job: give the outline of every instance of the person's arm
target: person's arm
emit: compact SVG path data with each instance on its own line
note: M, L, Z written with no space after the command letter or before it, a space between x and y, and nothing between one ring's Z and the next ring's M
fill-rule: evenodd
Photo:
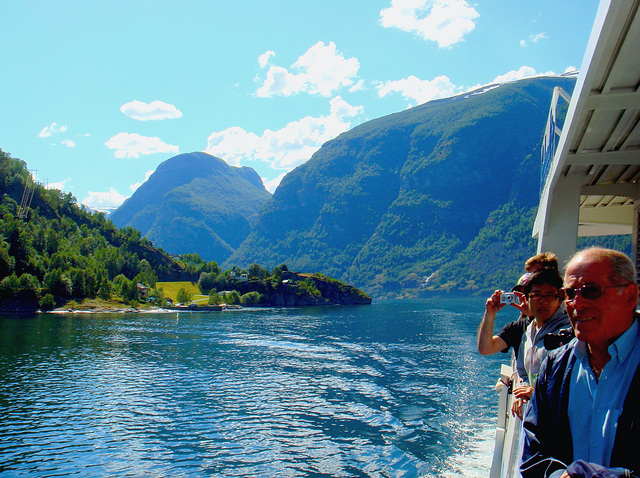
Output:
M577 460L570 464L560 477L561 478L608 478L637 477L637 474L633 471L618 467L612 468L608 468L595 463L591 463L580 460ZM553 473L549 478L555 478ZM555 474L559 474L558 470Z
M500 294L503 292L498 290L493 293L491 297L487 299L485 306L485 311L481 322L478 328L477 337L477 345L479 353L483 355L491 355L506 349L508 345L502 338L493 334L494 323L497 312L506 304L500 304Z
M523 422L524 444L520 471L523 478L559 478L566 472L572 451L568 419L558 416L556 410L562 399L560 390L550 390L551 363L549 355L543 363L537 378L531 403L526 412ZM556 370L556 380L562 380L563 370Z
M513 394L514 398L512 405L512 415L518 416L521 419L523 419L523 412L524 404L530 400L533 394L534 388L526 384L517 387L513 390Z

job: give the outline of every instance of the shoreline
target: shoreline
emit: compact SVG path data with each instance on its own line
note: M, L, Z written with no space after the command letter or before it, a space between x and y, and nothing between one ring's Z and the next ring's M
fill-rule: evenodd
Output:
M216 312L226 310L241 309L241 306L210 306L188 307L160 307L136 308L128 306L117 307L109 306L99 306L82 307L69 309L65 308L59 308L48 311L38 310L34 312L40 314L46 313L59 314L78 314L87 313L91 314L98 313L162 313L185 312Z

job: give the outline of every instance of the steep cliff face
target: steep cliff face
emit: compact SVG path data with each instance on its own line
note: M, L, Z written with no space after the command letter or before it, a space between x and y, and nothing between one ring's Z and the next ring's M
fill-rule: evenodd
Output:
M530 79L430 103L363 124L327 143L306 163L289 173L264 208L251 234L226 262L224 267L245 266L255 262L269 268L284 262L294 269L318 271L355 285L376 296L401 295L453 261L470 245L482 230L501 226L502 218L495 213L506 208L517 213L513 221L530 221L530 215L519 216L516 211L528 211L537 204L540 178L539 151L554 86L572 91L575 78L554 77ZM506 243L502 250L505 260L518 261L521 254L531 253L530 224L520 227L519 223L513 226L527 233L518 238L526 247ZM468 280L478 284L480 278L497 265L486 262L473 271L464 271ZM450 291L453 278L441 273L433 276L430 286Z
M229 166L222 160L206 153L196 152L176 156L162 163L153 174L110 218L118 227L133 226L156 245L173 254L198 253L203 259L220 263L227 259L249 234L259 211L271 195L264 187L258 174L251 168L246 167L238 168Z

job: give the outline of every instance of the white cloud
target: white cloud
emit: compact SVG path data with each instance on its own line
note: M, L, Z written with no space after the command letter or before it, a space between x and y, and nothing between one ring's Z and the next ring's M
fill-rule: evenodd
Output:
M534 44L543 39L547 39L548 38L545 33L546 32L541 32L537 34L532 36L531 39L531 40Z
M477 84L473 86L465 88L465 92L471 92L475 90L484 89L483 93L491 89L502 84L516 81L528 78L548 76L557 76L555 72L551 71L539 73L533 68L528 66L523 66L516 70L512 70L502 75L497 76L492 82L483 85L481 84Z
M428 80L422 80L412 75L404 79L377 83L376 89L380 98L392 93L399 93L410 102L410 106L424 103L431 100L454 96L462 91L462 88L454 85L448 77L444 75L439 76L430 81Z
M227 163L238 166L243 159L253 160L251 156L252 152L258 150L261 138L255 134L247 131L238 126L234 126L219 132L213 132L208 138L208 143L206 151L208 153L225 159Z
M258 61L259 64L261 68L265 68L269 63L271 57L275 56L275 52L270 50L267 50L266 52L259 56Z
M111 187L107 192L99 192L89 191L89 196L81 201L82 204L92 209L104 212L108 212L113 210L120 206L129 196L124 196L118 192L115 188Z
M256 96L263 97L270 97L280 95L289 96L303 91L305 84L305 79L304 74L295 74L291 73L285 68L277 66L271 66L268 71L262 86L256 91Z
M288 172L283 172L275 178L271 180L269 180L266 178L262 178L263 184L264 182L265 189L272 193L276 190L282 180L287 173Z
M145 182L149 179L149 177L156 171L154 170L150 170L145 173L145 178L143 182L138 182L133 184L129 186L131 191L134 192Z
M364 90L366 89L364 80L362 79L359 80L359 81L349 88L348 92L354 92Z
M318 94L327 97L340 88L353 86L360 66L358 60L354 57L347 59L337 51L335 43L331 42L326 46L324 42L319 41L305 52L291 67L292 72L281 66L272 66L268 69L262 86L257 90L256 95L260 97L271 97L279 95L289 96L298 93ZM264 56L274 52L267 52L258 59L261 65L273 55Z
M532 77L547 76L555 76L556 74L552 71L541 73L536 72L534 68L527 66L522 66L517 70L513 70L498 76L491 82L485 85L479 84L469 87L455 85L447 76L443 75L437 77L430 81L420 79L414 76L410 76L404 79L399 80L374 83L379 97L384 97L390 94L396 93L400 94L409 101L409 106L415 106L432 100L450 97L466 92L488 87L492 85L506 83ZM565 71L573 71L572 66Z
M55 122L54 122L49 126L47 126L42 129L38 136L42 138L49 137L53 134L59 133L63 133L67 131L67 126L65 125L59 125Z
M516 70L512 70L502 75L497 76L492 83L505 83L520 80L526 78L542 76L552 76L556 75L553 71L549 71L544 73L537 73L535 69L531 67L527 66L523 66Z
M536 43L540 41L541 40L546 39L548 38L545 32L541 32L534 35L530 35L528 40L532 43ZM528 45L528 41L526 40L521 40L520 45L524 47Z
M60 143L70 148L72 148L76 146L76 144L73 140L67 139L64 140Z
M104 143L108 148L116 150L114 157L119 158L132 157L137 158L141 155L160 153L179 153L178 146L166 144L159 137L146 137L135 133L131 134L130 133L120 132Z
M266 130L260 136L236 126L217 132L213 132L209 137L206 152L221 158L231 165L238 166L242 163L253 160L260 160L270 164L272 169L289 171L308 160L323 144L351 127L350 119L362 113L364 107L350 105L339 96L330 100L330 112L327 116L315 117L308 116L289 123L278 131Z
M71 178L67 178L63 180L58 182L50 182L46 184L46 189L52 189L65 190L65 187L67 183L71 181Z
M380 11L380 24L386 28L397 28L404 31L414 33L425 40L437 42L440 48L446 48L464 40L464 36L472 31L475 27L474 21L480 14L465 0L391 0L391 6Z
M174 105L168 104L161 101L154 101L150 103L146 103L135 100L121 106L120 111L130 118L142 121L153 120L173 119L180 118L183 114Z

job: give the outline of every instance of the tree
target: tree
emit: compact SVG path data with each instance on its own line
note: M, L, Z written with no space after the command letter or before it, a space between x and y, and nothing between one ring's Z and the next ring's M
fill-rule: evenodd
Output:
M191 302L192 298L192 294L191 294L183 287L181 287L178 291L177 295L177 299L178 303L180 303L187 304Z
M84 270L85 290L85 295L92 298L96 295L98 290L99 284L96 272L93 268L88 268Z
M179 262L184 266L188 273L194 274L200 272L206 263L198 254L194 253L188 253L182 255Z
M216 291L212 289L209 295L208 305L218 305L221 303L221 299L217 291Z
M5 277L11 274L14 269L15 265L15 259L9 255L9 248L7 243L3 241L0 241L0 279Z
M51 310L56 307L55 299L53 295L49 293L46 293L40 301L40 305L39 303L41 309L47 311L47 310Z
M308 293L310 295L314 297L321 297L321 293L318 289L315 282L308 278L306 280L300 283L300 286L304 286L304 287Z
M113 285L114 283L114 290L115 294L119 296L123 300L127 302L138 299L138 292L137 283L128 279L122 273L114 278Z
M165 306L166 304L166 300L164 296L164 291L162 288L158 289L153 288L155 289L152 289L149 295L149 299L148 300L155 302L156 305L161 306Z
M217 273L213 273L201 272L198 282L198 286L203 294L208 294L212 289L216 288L218 284L217 279Z
M4 278L0 281L0 298L6 299L10 299L15 297L18 293L19 289L19 280L17 276L14 271L11 275Z
M223 293L222 296L222 300L227 304L237 305L241 304L241 298L238 292L239 291L234 290L229 293Z
M98 292L98 296L103 300L107 300L111 299L112 290L111 285L108 280L104 277L101 282L100 285Z
M211 261L202 266L202 272L207 272L215 274L217 274L221 271L216 261Z
M18 300L29 303L36 303L40 300L41 285L36 276L24 272L20 277L18 281Z
M145 285L152 288L155 287L157 280L157 276L153 270L150 264L146 259L142 259L139 264L140 271L134 279L137 282L143 283Z
M72 282L72 289L74 297L81 298L86 296L86 292L85 270L75 268L70 270L70 278Z
M241 296L241 304L247 306L258 305L262 303L266 302L266 296L255 291L251 291Z
M102 250L100 254L98 254L98 259L103 263L108 274L109 278L113 279L120 274L123 268L124 260L119 250L113 246L109 246Z
M71 298L73 291L72 282L70 278L63 272L61 268L56 268L46 273L44 277L43 284L46 290L56 296L67 298Z
M281 266L276 266L273 271L273 276L272 274L273 280L277 283L278 283L282 281L283 273Z
M130 302L137 301L138 301L139 297L139 293L138 284L135 280L131 280L129 284L129 288L127 298Z
M253 277L261 279L269 276L269 271L261 267L256 263L253 264L248 267L248 273L250 277Z

